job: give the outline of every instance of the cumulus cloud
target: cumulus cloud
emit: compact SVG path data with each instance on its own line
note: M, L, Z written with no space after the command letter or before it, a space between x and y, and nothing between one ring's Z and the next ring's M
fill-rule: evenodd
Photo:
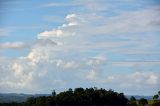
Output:
M160 74L155 72L145 72L145 71L128 73L128 74L112 75L108 76L110 75L105 75L105 76L101 74L99 74L99 71L92 71L86 76L87 80L94 81L97 83L101 83L112 84L117 87L126 88L124 89L129 89L133 88L141 90L147 87L147 88L150 87L152 88L153 86L157 88L159 88L158 81L159 83L160 78Z
M77 17L77 15L75 14L68 14L65 18L67 19L65 20L71 20L69 21L76 19Z
M59 38L64 37L73 36L76 34L74 32L70 33L71 32L60 30L62 29L56 29L58 30L45 31L39 34L38 33L38 38L41 38L39 39L44 38L50 38L55 37Z
M73 69L78 68L78 64L74 61L64 61L60 59L59 58L56 62L56 66L61 68L68 69Z
M73 31L71 31L66 28L71 27L78 25L78 20L77 22L78 19L76 14L70 14L68 15L67 15L65 19L66 19L67 23L65 24L63 24L56 29L51 30L49 31L45 31L39 34L38 33L38 37L39 39L44 38L50 38L54 37L57 38L61 38L65 37L74 36L75 34L75 32Z
M97 49L106 49L109 51L115 52L128 53L135 52L135 54L138 54L144 52L157 52L149 50L152 49L156 44L157 46L157 42L152 43L148 41L153 40L157 36L153 35L152 36L148 35L140 36L139 34L132 36L130 36L130 34L151 32L160 30L158 29L160 28L156 25L150 24L156 21L152 19L157 19L159 15L158 11L158 7L152 7L143 9L137 11L121 12L117 15L112 17L105 17L100 14L94 14L92 13L88 15L89 14L67 14L66 19L67 23L65 23L60 26L56 29L50 30L52 31L47 31L43 32L38 35L39 38L57 37L59 38L68 37L76 35L75 39L64 40L68 43L69 46L63 48L63 50L68 48L71 47L73 49L79 50L84 49L82 50ZM110 38L114 39L106 42L103 41L99 42L97 41L93 42L89 39L92 35L93 37L97 36L112 36L110 35L115 36ZM131 46L131 48L124 48L127 46ZM76 39L78 39L78 42L75 42ZM75 44L73 46L71 42ZM118 39L114 41L112 41L115 39ZM153 15L148 15L148 14L152 14ZM137 45L141 45L142 46L137 46ZM81 48L82 49L77 49L77 48ZM146 17L145 19L142 17ZM96 43L96 45L93 44Z
M160 75L156 73L152 72L134 72L134 73L126 75L123 79L122 77L123 81L122 79L121 82L120 87L127 88L137 87L135 88L137 89L142 89L142 86L146 87L153 86L160 88L158 87L158 83L160 79Z
M37 61L36 62L38 63L35 63L35 61L30 61L28 58L24 57L20 57L22 58L15 59L13 60L12 58L10 62L8 62L8 59L10 60L10 58L5 58L1 58L0 65L2 65L0 72L2 73L0 76L0 90L3 92L17 92L22 93L20 92L27 93L38 93L42 92L46 89L51 88L55 86L59 86L60 87L65 85L65 81L63 81L63 79L56 78L55 71L51 71L51 70L47 65L49 63L44 64ZM51 67L52 65L48 66ZM7 64L4 63L6 63L7 61Z
M51 45L52 46L57 45L57 43L51 39L45 39L41 40L43 39L38 39L37 41L40 45L41 46L47 46Z
M98 76L99 73L96 72L96 70L91 70L86 77L87 80L96 80Z
M32 49L30 53L29 53L27 57L31 62L36 63L37 63L49 60L49 55L50 57L49 53L51 52L45 50L44 48L39 48L35 49L36 48Z
M55 37L53 36L58 37L59 37L63 35L64 33L63 34L62 30L54 30L52 31L47 31L43 32L38 35L40 37L48 37L50 36Z
M23 67L20 65L16 63L15 62L12 66L13 71L14 69L15 76L17 76L22 75L23 71Z
M5 60L4 61L0 61L0 64L2 64L4 68L1 67L1 70L3 77L1 75L0 84L1 88L0 86L1 91L8 92L12 92L16 91L16 92L20 91L21 92L24 88L24 91L27 91L35 89L35 88L31 86L32 84L33 77L33 73L34 69L33 66L26 61L22 59L14 59L14 60L9 58L5 58ZM10 62L8 61L9 59L10 61ZM4 63L7 62L7 64Z
M87 82L91 82L95 84L93 85L100 85L107 88L112 86L112 89L116 90L121 91L132 94L134 95L143 92L141 91L145 92L146 95L150 95L150 92L152 88L153 92L158 91L159 87L160 89L159 83L160 79L160 75L159 72L142 71L138 71L134 72L126 73L123 74L119 72L119 74L108 75L104 73L102 75L101 71L97 71L93 70L86 74L85 79Z
M130 69L134 72L122 74L112 75L116 72L121 74L122 67L128 70L128 67L132 67L137 64L145 63L138 60L142 58L136 57L126 56L125 53L129 53L129 50L131 53L140 54L137 52L149 52L158 51L154 47L159 44L156 35L148 35L140 36L140 34L145 32L150 32L159 31L159 26L154 24L159 21L157 17L159 16L158 7L147 8L140 10L121 12L113 16L105 16L107 15L100 12L107 10L106 6L100 6L104 3L97 3L90 1L85 1L87 7L91 13L80 13L78 14L74 12L71 14L66 15L64 24L61 25L56 28L42 32L37 35L37 39L34 43L30 44L30 50L27 55L23 57L19 57L10 61L11 60L3 61L7 58L0 58L0 72L3 73L3 78L0 78L0 89L4 91L8 88L6 91L11 89L18 90L34 91L37 89L42 91L49 88L56 87L56 85L61 86L67 87L70 85L66 83L68 82L75 86L79 86L81 82L86 81L81 85L84 85L91 81L93 85L103 84L107 85L108 83L111 87L120 88L128 88L130 91L132 87L142 90L147 87L155 87L159 88L158 84L160 77L158 72L149 72L139 71L135 72L135 69ZM19 49L28 47L24 42L6 42L4 43L0 43L0 48L5 49L7 48L12 49ZM136 59L140 62L123 62L126 58ZM65 5L65 4L52 3L47 5L47 7ZM151 62L147 62L143 67L147 66ZM70 72L64 70L74 70L79 70ZM123 59L119 62L115 60ZM116 61L108 60L111 58ZM71 82L74 78L76 81ZM118 69L114 69L114 68L118 66ZM96 55L98 54L105 54L103 55ZM140 33L136 35L135 33Z

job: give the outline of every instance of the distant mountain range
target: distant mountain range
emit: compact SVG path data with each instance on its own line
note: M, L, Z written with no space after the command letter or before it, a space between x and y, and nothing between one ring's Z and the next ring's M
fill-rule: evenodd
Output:
M18 103L23 102L24 102L28 99L26 98L33 97L45 96L49 96L52 94L25 94L11 93L0 93L0 103L4 103L15 102L20 102ZM152 98L152 96L143 96L133 95L137 100L141 98L146 98L144 99L151 100ZM126 97L129 99L132 95L127 95Z
M0 103L7 103L12 102L16 102L21 103L19 102L24 102L28 99L26 98L33 97L46 96L50 96L50 94L24 94L20 93L22 94L14 93L0 93Z
M153 96L145 96L133 95L128 95L126 96L129 100L131 96L133 96L138 100L142 98L144 98L148 100L152 100Z

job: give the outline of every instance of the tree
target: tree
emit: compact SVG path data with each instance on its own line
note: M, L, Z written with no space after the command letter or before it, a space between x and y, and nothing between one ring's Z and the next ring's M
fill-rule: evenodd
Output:
M56 93L54 89L52 92L52 96L55 97L56 95Z
M141 98L139 101L139 105L142 106L146 106L148 103L147 99Z
M46 98L46 106L56 106L55 98L50 96Z
M160 96L160 91L158 91L158 95Z
M85 92L84 91L84 89L82 88L75 88L74 93L77 94Z
M102 89L94 88L85 88L87 89L79 88L75 88L74 92L72 89L66 90L68 91L61 92L58 94L57 95L54 89L51 96L46 96L32 97L28 98L26 102L22 103L0 103L0 106L137 106L136 103L132 103L129 105L127 105L128 101L128 100L124 95L123 93L119 93L115 92L112 90L107 90L100 88Z
M26 106L32 106L36 104L36 98L34 97L29 97L26 102Z
M155 100L157 100L159 97L158 93L157 95L154 95L153 98Z
M133 95L132 97L131 95L130 100L128 104L128 106L138 106L137 101L136 103L136 99Z
M131 96L130 99L130 101L136 101L136 98L133 96Z
M159 90L157 94L153 96L154 102L153 101L152 106L160 106L160 101L158 99L160 96L160 92Z

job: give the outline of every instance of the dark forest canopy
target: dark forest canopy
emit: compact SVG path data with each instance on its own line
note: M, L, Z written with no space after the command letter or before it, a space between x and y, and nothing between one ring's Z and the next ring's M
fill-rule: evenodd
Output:
M74 90L70 89L66 90L68 91L61 92L58 94L57 95L54 89L51 96L49 96L31 97L27 99L27 101L22 103L18 103L14 102L10 103L1 103L0 106L144 106L149 103L147 101L147 100L143 98L142 99L137 102L137 100L133 97L129 98L131 99L129 100L125 97L123 93L118 93L110 89L111 90L106 90L102 88L98 89L96 87L92 88L85 88L87 89L81 88L75 88ZM160 106L160 105L154 105L156 106ZM138 102L139 102L140 105L138 105Z

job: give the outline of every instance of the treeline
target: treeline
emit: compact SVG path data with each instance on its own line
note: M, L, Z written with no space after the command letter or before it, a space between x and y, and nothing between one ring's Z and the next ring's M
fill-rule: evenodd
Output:
M160 90L156 95L153 96L153 100L149 100L142 98L139 100L135 100L137 99L133 96L132 95L129 101L128 99L128 106L160 106L160 102L159 98L160 94Z
M1 103L0 106L145 106L149 103L148 102L146 99L142 99L137 102L137 100L133 97L129 98L131 99L129 100L125 97L123 93L119 93L115 92L112 90L98 89L94 87L95 88L85 88L87 89L79 88L75 88L74 90L70 89L66 91L62 92L58 94L53 90L52 95L50 96L32 97L28 98L26 102L20 103L14 103L16 102L10 103ZM160 106L160 105L153 105L156 106Z

